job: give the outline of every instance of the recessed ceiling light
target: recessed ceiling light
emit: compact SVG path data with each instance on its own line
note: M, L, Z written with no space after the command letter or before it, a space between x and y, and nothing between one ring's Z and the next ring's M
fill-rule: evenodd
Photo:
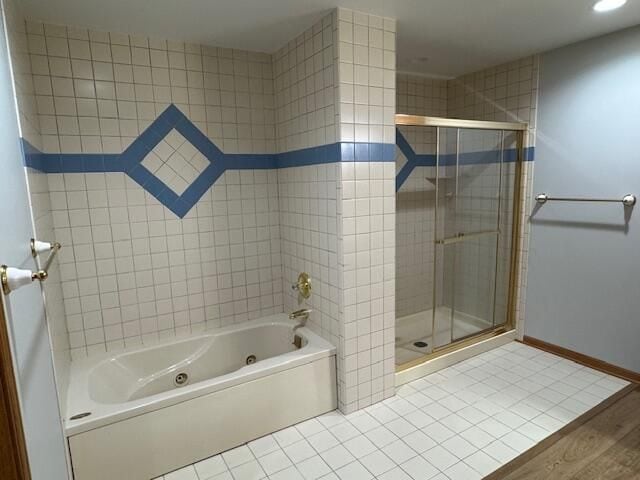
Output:
M593 9L597 12L605 12L613 10L622 7L628 0L599 0L594 4Z

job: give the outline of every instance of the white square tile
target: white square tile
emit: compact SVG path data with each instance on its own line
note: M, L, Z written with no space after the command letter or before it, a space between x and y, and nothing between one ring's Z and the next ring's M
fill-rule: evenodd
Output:
M269 475L284 469L292 465L292 464L288 457L280 449L271 453L265 455L259 458L258 460L263 469Z
M379 449L363 457L357 457L364 467L375 476L377 476L390 470L396 466L394 462L382 452Z
M207 459L194 464L195 469L199 478L208 478L213 476L227 471L227 467L220 455L216 455Z
M296 464L306 459L316 455L316 452L307 441L303 439L299 441L283 447L283 449L287 456Z
M258 461L252 460L252 461L245 463L231 469L232 476L236 480L259 480L266 477L265 471L261 467Z
M383 453L384 453L394 462L398 465L405 462L411 458L417 456L417 453L401 440L397 440L387 445L382 448Z
M413 480L427 480L433 477L439 473L438 469L432 465L426 460L419 456L417 456L401 464L400 466Z
M323 459L330 467L334 471L342 467L355 460L352 454L344 447L344 446L340 445L335 447L320 454Z
M232 468L255 459L252 453L249 448L245 445L232 449L221 454L223 458L229 468Z
M315 456L296 464L297 468L304 478L314 480L319 478L331 472L331 470L328 465L324 462L320 456Z
M374 478L372 474L361 464L358 462L353 462L349 464L340 468L335 471L336 475L342 480L369 480Z
M343 444L350 453L354 455L355 458L359 459L377 450L376 446L366 437L361 435L345 442Z

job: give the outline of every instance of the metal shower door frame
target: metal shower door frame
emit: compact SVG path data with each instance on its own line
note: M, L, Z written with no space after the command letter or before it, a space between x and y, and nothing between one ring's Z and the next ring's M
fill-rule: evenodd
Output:
M515 329L516 323L516 312L521 255L520 236L522 217L523 180L522 182L525 140L528 130L527 123L509 122L485 121L399 114L395 116L395 125L436 127L436 159L434 230L434 248L437 243L438 210L439 206L439 188L440 128L456 128L459 136L460 129L492 130L501 132L501 178L504 152L504 136L507 131L516 133L516 152L514 190L512 210L511 255L509 269L509 286L508 290L506 323L495 327L495 291L494 294L494 317L492 327L466 337L461 338L441 347L435 346L437 289L436 251L434 251L433 288L432 341L433 349L432 353L398 366L399 371L409 368L446 353L511 330ZM499 244L499 235L496 237L496 250ZM459 143L455 154L459 155ZM499 191L499 203L503 192ZM455 163L457 170L459 161Z

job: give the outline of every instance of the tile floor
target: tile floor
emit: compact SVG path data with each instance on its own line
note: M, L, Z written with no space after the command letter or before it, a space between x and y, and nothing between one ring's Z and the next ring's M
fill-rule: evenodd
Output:
M482 478L627 385L624 381L539 350L513 342L398 388L397 396L347 416L335 411L293 426L161 477L156 480L300 480L304 479L343 480L473 480Z

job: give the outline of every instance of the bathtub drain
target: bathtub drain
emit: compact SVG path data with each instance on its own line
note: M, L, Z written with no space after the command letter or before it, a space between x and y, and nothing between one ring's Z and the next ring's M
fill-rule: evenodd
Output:
M248 365L252 364L256 362L256 356L254 355L249 355L246 359L246 364Z
M182 372L182 373L177 374L174 380L174 384L177 386L182 386L186 384L188 380L188 376L187 373Z

